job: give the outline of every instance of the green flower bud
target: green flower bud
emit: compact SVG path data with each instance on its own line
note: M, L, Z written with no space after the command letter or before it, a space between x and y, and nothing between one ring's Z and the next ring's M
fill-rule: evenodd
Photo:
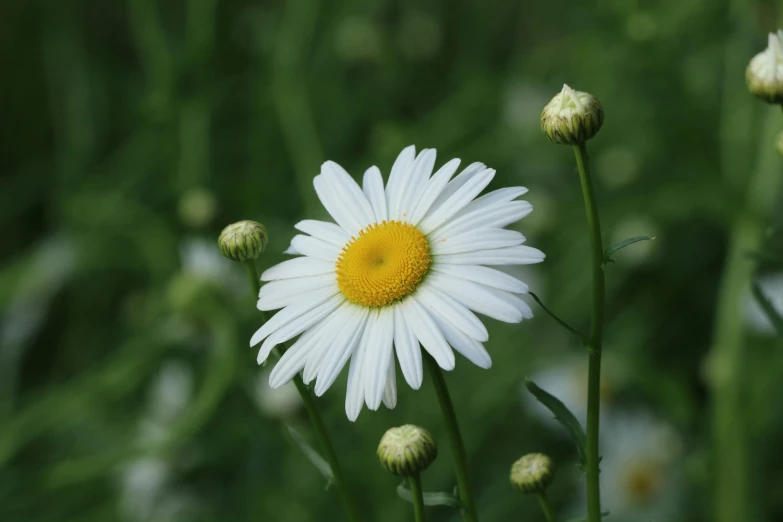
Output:
M559 144L575 145L588 140L597 134L602 125L604 118L604 111L598 99L587 93L574 90L564 84L562 91L555 96L545 107L541 116L541 130L551 140Z
M539 453L533 453L524 456L515 462L512 466L510 474L510 483L517 489L525 493L533 493L545 491L550 484L553 478L553 465L551 459L546 455Z
M252 221L245 220L232 224L224 228L219 237L218 241L220 249L223 255L228 258L237 261L243 261L256 259L265 250L268 239L267 230L262 224Z
M437 446L432 436L426 429L413 425L404 425L399 427L389 429L382 438L377 450L380 461L384 468L396 475L405 476L415 475L426 469L437 457Z
M783 30L778 30L776 34L771 32L768 37L768 47L763 51L752 58L746 70L746 79L749 90L752 94L771 104L783 104Z

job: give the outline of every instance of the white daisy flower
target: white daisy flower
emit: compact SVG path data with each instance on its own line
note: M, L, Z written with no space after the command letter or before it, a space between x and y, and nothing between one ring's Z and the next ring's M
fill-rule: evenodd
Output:
M611 517L630 522L675 521L680 510L678 493L682 488L680 472L677 463L681 461L682 442L675 430L668 424L647 414L637 413L614 416L602 428L601 494L602 505L611 512Z
M480 367L489 368L492 362L482 343L488 340L487 330L474 311L511 324L533 316L530 307L518 296L529 291L526 284L487 265L540 263L545 257L541 251L525 245L523 234L503 228L532 212L529 202L514 200L528 191L522 187L502 188L475 199L492 180L496 171L476 162L451 179L461 160L452 159L431 176L437 152L426 148L416 155L413 145L403 150L393 165L386 188L377 166L366 170L361 188L342 167L329 160L314 179L315 191L336 223L306 220L294 226L305 234L295 236L287 253L302 255L265 270L257 307L262 310L282 309L252 336L251 347L263 341L257 359L262 364L276 345L302 334L270 373L270 386L277 389L302 370L305 383L315 382L315 392L319 397L329 388L350 358L346 411L348 418L355 421L364 403L374 411L382 401L389 407L396 405L395 353L406 382L415 390L421 386L423 374L420 343L442 369L451 370L456 363L452 348Z

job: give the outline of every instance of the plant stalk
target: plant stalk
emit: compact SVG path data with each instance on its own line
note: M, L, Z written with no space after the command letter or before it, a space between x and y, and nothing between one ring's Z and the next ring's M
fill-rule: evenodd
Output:
M555 522L555 517L547 496L545 492L541 491L537 496L541 507L545 515L547 522Z
M414 508L415 522L425 522L424 504L423 497L423 492L420 474L416 472L416 474L409 476L409 483L413 501Z
M429 354L424 354L440 406L446 422L457 478L460 502L463 512L464 520L468 522L478 522L477 510L470 483L466 452L449 392L439 366Z
M588 522L601 522L599 452L600 377L603 334L605 289L603 262L603 247L598 210L589 167L586 145L582 142L574 147L575 154L585 205L591 248L592 286L592 308L589 350L587 423L586 437Z
M316 406L314 397L312 392L303 381L298 373L293 379L309 417L314 432L324 453L324 457L331 469L334 483L338 490L349 521L354 522L359 522L363 519L359 514L358 506L345 478L338 457L323 420ZM260 290L260 280L253 260L243 262L256 297ZM269 318L268 313L261 311L265 323ZM275 350L278 357L283 354L278 346Z

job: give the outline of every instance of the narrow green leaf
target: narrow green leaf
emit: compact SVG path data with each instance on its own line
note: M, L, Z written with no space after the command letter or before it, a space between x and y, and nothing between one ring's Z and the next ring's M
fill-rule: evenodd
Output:
M755 299L767 317L773 325L779 335L783 335L783 318L756 281L752 282L752 292Z
M611 246L605 251L604 256L605 261L609 261L610 256L617 251L637 242L643 241L654 240L656 237L644 236L637 236L625 240L615 244Z
M425 506L446 506L458 509L460 508L459 500L454 496L445 492L423 492L423 501ZM404 483L398 485L396 490L399 497L408 502L413 503L412 495L406 484Z
M327 480L327 489L333 482L333 473L330 466L320 455L295 429L288 425L285 426L287 434L290 438L306 457L319 471Z
M570 410L558 399L536 385L533 381L526 379L524 384L530 393L553 413L555 418L566 430L573 440L577 448L580 464L584 470L587 462L586 451L586 436L582 427L579 422Z

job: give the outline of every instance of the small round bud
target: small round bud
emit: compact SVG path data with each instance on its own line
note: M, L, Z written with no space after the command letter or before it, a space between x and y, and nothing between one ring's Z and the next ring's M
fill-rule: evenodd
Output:
M510 474L510 483L517 489L525 493L532 493L545 491L551 482L553 477L553 465L551 459L546 455L539 453L533 453L524 456L515 462L512 466Z
M237 261L243 261L255 259L265 250L268 239L267 230L262 224L252 221L245 220L230 225L224 228L219 237L218 241L220 249L223 255L228 258Z
M754 95L770 104L783 104L783 30L778 30L777 33L770 33L768 37L768 47L763 51L752 58L746 70L746 79L749 91Z
M593 95L575 90L564 84L562 91L555 96L545 107L541 115L541 130L551 140L559 144L575 145L588 140L597 134L602 125L604 118L604 113L601 103Z
M406 476L415 475L426 469L437 457L437 446L432 436L426 429L413 425L404 425L399 427L389 429L382 438L378 447L377 452L382 466L395 475Z

